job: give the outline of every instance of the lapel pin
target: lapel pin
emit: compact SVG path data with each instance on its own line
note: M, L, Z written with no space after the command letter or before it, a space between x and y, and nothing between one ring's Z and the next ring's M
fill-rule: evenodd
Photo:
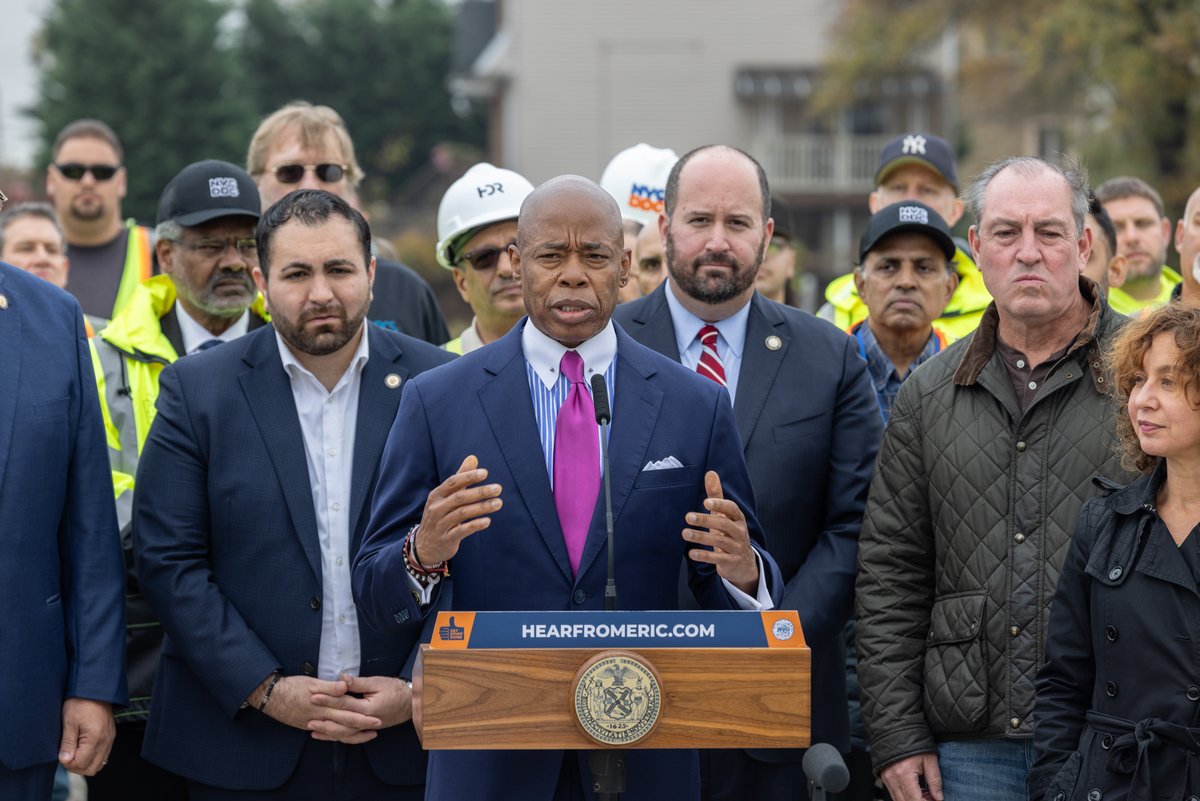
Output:
M8 308L8 300L6 296L0 293L0 310L4 310Z
M395 389L399 387L401 383L401 378L398 374L392 373L386 376L384 380L385 385L390 389Z
M782 340L777 335L771 335L765 338L765 344L768 349L772 351L778 351L782 346Z

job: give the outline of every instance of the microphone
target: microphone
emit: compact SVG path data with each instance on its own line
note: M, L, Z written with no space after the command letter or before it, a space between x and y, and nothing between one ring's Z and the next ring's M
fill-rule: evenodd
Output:
M601 438L602 467L605 502L608 566L608 576L605 591L605 611L616 611L618 607L615 579L615 555L611 497L608 445L609 426L611 422L611 412L606 382L602 374L597 373L592 375L590 382L597 423L604 428Z
M810 784L814 801L825 798L825 791L836 793L844 790L849 783L849 772L839 752L829 743L818 743L807 749L802 761L802 768Z
M594 374L590 380L597 424L605 425L611 422L610 406L607 389L607 385L602 374Z

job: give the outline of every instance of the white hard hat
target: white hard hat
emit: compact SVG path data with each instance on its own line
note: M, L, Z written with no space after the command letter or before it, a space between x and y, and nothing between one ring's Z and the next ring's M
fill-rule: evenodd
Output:
M645 225L656 221L659 213L663 208L667 180L671 170L679 157L673 150L656 148L644 143L640 143L618 153L609 163L601 176L600 185L618 202L623 220L632 220Z
M451 251L464 235L491 224L517 218L522 202L534 189L527 179L515 172L497 167L487 162L475 165L449 187L441 201L438 212L438 229L437 260L444 268L453 269L456 255Z

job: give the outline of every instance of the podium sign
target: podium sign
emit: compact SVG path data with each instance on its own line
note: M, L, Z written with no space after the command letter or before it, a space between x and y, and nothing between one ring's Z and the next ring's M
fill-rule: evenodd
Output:
M441 612L430 643L422 646L414 673L414 723L425 749L762 748L803 748L809 744L810 704L810 655L795 611L743 612Z

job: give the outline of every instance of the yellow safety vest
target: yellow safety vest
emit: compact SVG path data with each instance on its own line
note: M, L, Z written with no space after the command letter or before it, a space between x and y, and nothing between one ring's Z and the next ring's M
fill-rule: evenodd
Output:
M180 357L162 331L161 319L176 302L175 286L168 275L158 275L136 284L125 306L92 341L92 354L109 452L119 521L122 527L127 523L138 459L156 412L155 405L159 389L158 379L163 368ZM251 312L268 321L263 298L259 294L250 307Z
M959 248L952 263L959 275L959 284L942 314L935 322L937 328L955 340L966 336L977 328L984 311L992 299L983 281L982 275L968 254ZM832 321L840 328L847 330L868 316L868 309L859 296L853 278L853 274L846 274L835 279L827 287L825 297L834 313Z
M151 277L153 264L150 229L139 225L131 218L125 224L128 230L128 235L124 268L112 312L114 318L129 300L137 286Z
M1135 317L1148 307L1162 305L1170 302L1175 287L1183 281L1181 275L1168 266L1163 265L1161 274L1159 291L1154 298L1147 300L1141 300L1134 298L1122 289L1117 287L1110 288L1107 300L1111 308L1118 312L1127 316Z

